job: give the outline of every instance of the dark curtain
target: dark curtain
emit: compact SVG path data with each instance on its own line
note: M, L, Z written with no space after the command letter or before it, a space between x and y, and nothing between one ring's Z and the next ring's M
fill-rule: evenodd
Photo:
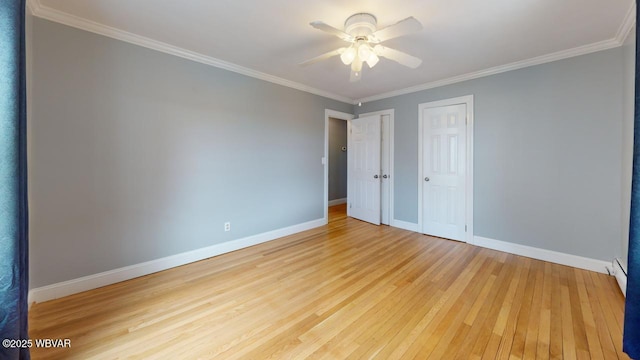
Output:
M25 60L25 0L0 0L0 339L3 343L0 347L0 359L29 359L29 348L14 347L19 343L6 343L3 339L28 340L27 324L28 312L27 294L28 290L28 234L26 132L26 83Z
M640 47L638 47L638 41L640 34L636 25L636 59L635 82L634 144L633 165L633 170L631 204L630 233L629 238L628 271L625 312L623 349L631 358L640 359L640 73L638 73L640 57ZM640 8L636 7L637 15L640 14Z

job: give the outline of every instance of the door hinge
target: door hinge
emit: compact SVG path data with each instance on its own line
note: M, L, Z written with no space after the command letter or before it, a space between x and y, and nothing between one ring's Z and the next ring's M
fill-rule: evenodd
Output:
M349 208L352 208L352 203L350 203L349 206Z
M468 116L466 116L465 119L465 125L468 125Z
M465 225L465 232L467 232L467 225Z

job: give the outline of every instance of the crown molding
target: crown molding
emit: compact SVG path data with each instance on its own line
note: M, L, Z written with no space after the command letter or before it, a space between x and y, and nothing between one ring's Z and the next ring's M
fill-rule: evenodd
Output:
M633 1L625 16L625 17L618 30L615 38L620 44L620 45L624 44L632 29L636 23L636 1Z
M233 72L305 92L350 104L353 103L353 99L315 88L302 84L241 66L179 47L138 35L112 27L89 20L42 5L40 0L28 0L27 5L29 9L34 16L73 27L133 44L183 58Z
M26 3L26 8L28 12L32 15L35 15L35 12L39 10L35 9L35 7L39 5L34 1L32 0L27 0Z
M396 90L356 100L356 104L360 102L364 103L421 91L434 88L488 76L551 62L613 48L623 45L616 38L607 40L574 48L553 53L532 58L470 73L406 88Z

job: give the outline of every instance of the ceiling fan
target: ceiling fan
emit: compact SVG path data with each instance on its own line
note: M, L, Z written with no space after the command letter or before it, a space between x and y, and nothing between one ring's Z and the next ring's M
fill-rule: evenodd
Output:
M310 22L310 26L336 36L351 44L347 47L343 47L321 55L299 64L305 66L339 55L343 64L351 66L350 82L360 81L362 74L362 68L364 61L372 69L378 62L380 56L397 62L402 65L412 68L417 68L423 60L400 51L381 45L384 41L418 31L422 29L421 23L413 17L409 17L394 24L378 30L376 17L368 13L359 13L351 16L345 21L344 32L321 21Z

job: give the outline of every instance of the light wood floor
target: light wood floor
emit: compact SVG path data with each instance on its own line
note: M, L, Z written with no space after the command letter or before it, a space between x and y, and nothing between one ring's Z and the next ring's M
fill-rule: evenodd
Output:
M612 277L422 235L386 226L376 227L344 216L344 206L331 208L331 221L328 226L159 273L33 306L30 312L31 338L70 338L72 345L69 349L32 349L33 359L137 358L142 359L371 359L548 359L629 359L621 350L623 298Z

